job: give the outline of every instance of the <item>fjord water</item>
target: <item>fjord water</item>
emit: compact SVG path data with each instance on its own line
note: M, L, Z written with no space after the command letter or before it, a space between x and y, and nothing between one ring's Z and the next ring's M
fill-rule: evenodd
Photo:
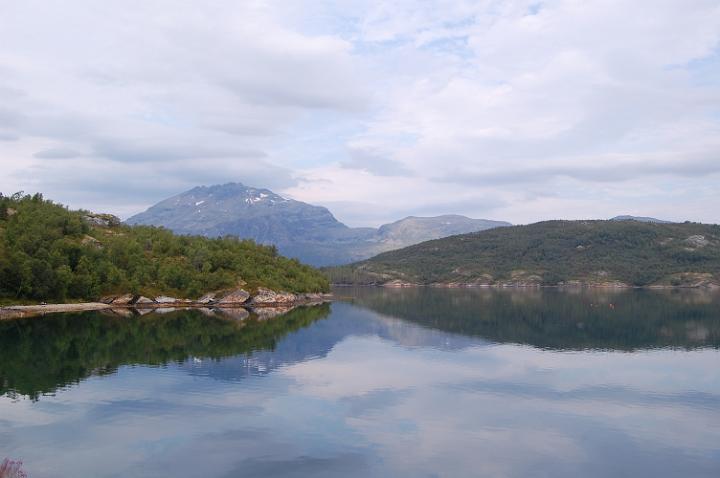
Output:
M330 305L304 308L270 319L181 311L123 317L104 313L64 314L0 322L0 458L22 459L30 477L89 477L380 476L603 477L607 476L720 477L720 294L700 291L592 291L389 289L337 289L339 300Z

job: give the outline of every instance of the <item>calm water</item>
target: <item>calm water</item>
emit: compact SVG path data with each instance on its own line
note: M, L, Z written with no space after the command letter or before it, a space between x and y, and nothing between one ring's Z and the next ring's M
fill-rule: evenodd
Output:
M719 477L720 465L720 295L711 293L507 291L340 289L343 300L321 307L300 309L273 319L210 317L198 311L126 317L89 313L0 322L0 456L23 460L29 477L233 477L237 476L540 477Z

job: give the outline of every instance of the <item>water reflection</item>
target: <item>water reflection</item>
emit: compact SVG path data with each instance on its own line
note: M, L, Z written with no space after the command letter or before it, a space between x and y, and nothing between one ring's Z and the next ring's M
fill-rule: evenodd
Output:
M162 313L151 313L143 317L130 313L126 318L113 313L93 312L70 314L53 314L41 317L0 321L0 394L19 394L37 398L40 394L49 393L92 375L112 375L120 366L133 364L158 365L185 361L188 357L217 359L275 347L279 339L291 332L329 315L329 305L324 305L297 308L283 315L266 320L254 315L250 317L245 309L217 311L181 310Z
M59 476L208 477L270 476L429 477L490 477L720 476L720 381L716 295L611 294L542 292L394 290L370 289L339 292L349 297L312 317L298 318L292 327L255 323L257 340L235 338L239 331L224 322L215 325L181 314L167 318L181 321L168 330L158 327L118 336L157 336L163 339L108 340L102 325L85 337L82 323L55 328L59 340L48 342L59 363L74 356L66 350L82 349L84 340L101 345L88 347L84 356L103 359L83 361L90 373L76 374L80 382L34 400L0 395L0 454L23 460L32 478ZM40 352L42 325L34 325L1 342L19 341ZM118 344L112 354L102 354L105 345L126 343L133 352L123 356ZM52 366L41 383L50 388L52 373L62 374L61 366ZM707 334L687 333L689 322L705 327ZM92 367L110 364L109 374L95 375ZM19 345L14 351L25 361L29 356ZM79 330L69 334L57 332L77 326ZM14 354L2 355L2 367ZM99 317L79 317L94 323ZM151 314L141 319L162 320Z
M526 344L543 348L566 350L600 349L619 350L630 350L665 347L691 348L720 346L720 292L700 290L641 290L613 289L528 290L407 288L401 289L375 288L339 289L337 294L363 307L438 330L481 337L494 342Z

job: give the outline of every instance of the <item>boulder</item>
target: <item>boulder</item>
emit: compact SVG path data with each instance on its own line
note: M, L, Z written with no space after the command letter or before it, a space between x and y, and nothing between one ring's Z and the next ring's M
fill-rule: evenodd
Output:
M223 295L217 302L219 305L226 304L241 304L246 303L250 296L248 292L243 289L239 288L231 291Z
M132 294L124 294L113 299L111 303L111 304L116 305L128 305L132 303L135 296Z
M179 300L175 298L167 296L159 296L155 298L155 302L160 304L177 303L179 302Z
M277 292L264 288L258 288L256 295L252 297L251 303L256 305L271 304L291 304L297 301L297 297L295 294L284 292Z
M143 296L141 296L136 300L135 300L134 304L139 305L152 304L156 303L153 300Z
M204 304L208 304L213 303L216 299L216 293L212 292L204 295L197 300L197 303Z
M113 295L114 296L107 296L101 297L99 301L102 303L106 304L110 304L118 297Z

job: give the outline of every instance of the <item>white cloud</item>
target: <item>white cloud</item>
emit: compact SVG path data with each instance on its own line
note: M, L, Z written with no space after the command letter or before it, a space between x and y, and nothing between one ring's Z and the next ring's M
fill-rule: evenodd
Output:
M278 189L299 199L326 205L351 224L375 224L409 214L460 213L524 222L553 217L604 217L628 213L717 222L716 210L720 127L720 8L715 1L678 2L566 1L320 2L293 4L269 1L219 2L203 6L157 0L150 2L75 2L71 5L39 1L0 2L0 137L0 191L37 190L74 206L101 207L126 215L166 196L203 182L237 181ZM123 178L134 195L130 205L122 188L109 188L102 199L83 170L101 177ZM73 169L58 177L62 163L71 162Z

